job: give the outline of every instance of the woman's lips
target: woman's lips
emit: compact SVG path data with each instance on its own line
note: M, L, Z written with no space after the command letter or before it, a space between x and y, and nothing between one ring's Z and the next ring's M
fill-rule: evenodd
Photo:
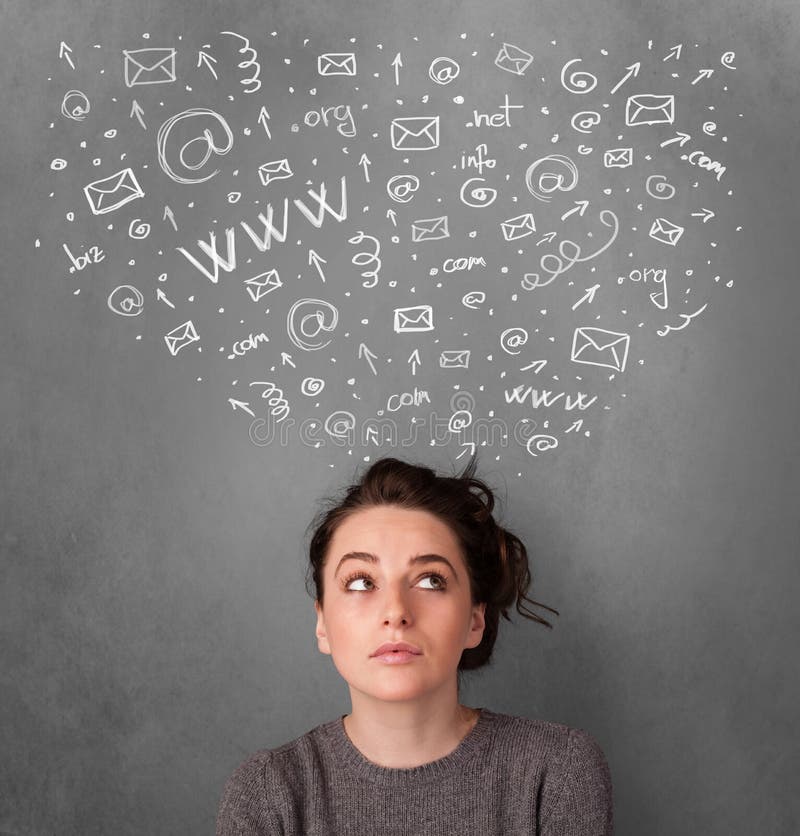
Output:
M394 664L404 664L420 656L421 654L400 650L402 651L391 651L371 657L385 664L393 665Z

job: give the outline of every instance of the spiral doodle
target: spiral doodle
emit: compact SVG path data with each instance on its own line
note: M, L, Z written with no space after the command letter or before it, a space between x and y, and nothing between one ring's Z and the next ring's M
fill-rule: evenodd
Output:
M247 58L237 64L238 68L243 69L253 66L255 68L251 77L244 79L240 79L240 84L245 86L244 93L253 93L258 91L261 87L260 75L261 67L257 59L257 51L250 46L250 41L245 37L237 33L230 31L224 31L219 34L232 36L241 40L244 44L238 51L243 55L249 52L250 54ZM245 87L249 84L256 84L250 90Z
M735 60L735 52L731 51L726 51L721 57L720 61L723 66L729 69L736 69L732 62Z
M471 291L462 296L462 303L464 306L474 310L478 308L478 306L484 303L486 298L485 292L481 291Z
M91 108L89 100L84 93L78 90L70 90L64 96L61 107L61 112L63 116L75 121L83 121Z
M459 390L452 395L449 402L450 408L453 412L465 411L468 412L473 412L475 408L475 400L471 393L465 390Z
M658 199L670 199L675 195L676 191L675 187L667 181L663 175L652 175L647 178L646 184L646 190L649 196Z
M592 74L586 71L577 70L571 73L568 80L565 77L567 70L571 65L583 61L579 58L568 61L563 67L561 73L561 82L563 87L569 92L577 94L587 94L597 86L597 78Z
M558 439L551 435L542 434L538 434L533 436L526 442L526 448L528 453L535 457L541 452L545 452L558 446ZM535 447L536 452L533 451Z
M429 76L436 84L445 85L453 81L460 74L460 65L454 60L447 57L440 57L433 60L429 68Z
M147 238L151 231L151 225L137 217L130 222L128 233L130 238L137 240L143 240Z
M131 285L120 285L112 291L107 300L107 304L110 310L121 316L131 317L140 315L142 313L144 304L144 298L140 291L135 287Z
M301 383L301 394L311 397L315 396L321 393L325 386L325 381L319 378L311 377L305 377Z
M59 171L63 170L68 166L67 161L62 158L56 158L52 160L50 166L51 170L55 171Z
M356 421L355 416L351 412L343 410L339 410L330 414L326 419L324 423L324 430L335 440L348 441L353 444L355 440L354 436L355 434Z
M407 203L413 198L420 185L419 178L414 175L403 174L394 176L387 182L386 188L390 198L396 202L401 203Z
M601 116L598 112L592 111L584 111L576 113L572 118L571 125L577 131L586 134L590 134L593 128L600 124L601 120Z
M262 399L266 399L268 403L270 415L275 419L276 423L283 421L289 414L290 408L282 390L273 383L269 381L255 381L248 384L251 386L261 386L265 387L261 394Z
M539 159L530 165L526 172L525 179L528 190L536 198L544 202L548 202L552 199L551 193L555 191L570 191L576 187L579 178L577 166L570 158L559 154L553 154ZM557 166L565 168L568 173L568 179L563 173L554 171L548 166L551 170L537 171L542 167L551 162ZM536 172L538 176L534 185L533 178Z
M470 426L474 420L471 412L467 410L459 410L452 414L448 422L448 430L452 433L458 433Z
M717 124L711 120L707 122L703 123L702 129L704 133L710 136L716 136Z
M514 351L528 342L528 333L524 328L518 327L512 327L503 331L500 337L501 346L506 353L516 355L520 353L519 349Z
M348 239L349 243L356 245L367 239L374 244L374 252L371 253L366 251L357 253L352 257L351 262L355 265L361 267L366 267L373 263L377 264L373 269L362 271L361 276L369 281L362 282L362 286L366 288L371 288L377 285L379 278L379 273L382 263L379 257L381 246L378 239L359 230L356 235Z
M497 196L497 190L489 187L479 186L472 187L467 199L465 192L472 183L480 182L481 183L485 182L485 178L479 177L474 177L464 182L461 188L460 195L461 201L466 205L472 208L485 208L491 205L495 200Z

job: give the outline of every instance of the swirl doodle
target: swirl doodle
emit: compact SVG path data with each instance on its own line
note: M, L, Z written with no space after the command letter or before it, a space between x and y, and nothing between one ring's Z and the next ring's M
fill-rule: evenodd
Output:
M480 186L471 187L468 197L465 193L472 183L485 182L485 178L479 177L473 177L464 182L460 191L460 199L466 205L472 208L485 208L491 205L497 197L497 190L490 187Z
M528 333L524 328L518 327L512 327L503 331L500 337L501 346L506 353L513 355L518 355L521 351L513 349L518 349L526 344L529 337Z
M526 448L528 453L535 457L540 453L556 448L559 444L558 439L551 435L543 434L535 434L526 442Z
M469 391L463 390L459 390L452 395L449 403L450 407L453 412L465 411L470 413L474 411L475 407L475 399Z
M526 172L525 179L528 190L537 199L544 202L552 201L551 193L555 191L570 191L576 187L579 178L577 166L570 158L559 154L553 154L539 159L530 165ZM569 180L561 171L553 171L549 163L554 163L558 166L566 169ZM535 185L533 181L534 174L538 174ZM546 166L546 170L540 172L539 169Z
M135 287L131 285L120 285L112 291L107 300L107 304L110 310L121 316L132 317L140 315L143 311L144 299L140 291Z
M291 307L287 316L287 330L289 338L297 347L308 351L322 349L331 343L330 339L324 342L317 342L316 339L322 331L331 332L335 329L338 323L338 311L336 307L327 301L310 298L303 298L296 301ZM311 308L310 312L304 314L304 310Z
M70 90L64 96L61 107L61 113L65 117L75 121L83 121L91 110L90 102L84 93L78 90Z
M460 65L454 60L447 57L438 57L431 62L429 69L429 77L436 83L442 85L447 85L458 77L460 70Z
M703 124L702 129L704 133L710 136L715 136L717 129L717 124L712 121L708 121Z
M303 379L301 383L301 392L304 396L313 397L321 393L325 386L325 382L322 378L309 377Z
M727 51L722 55L720 59L720 63L726 68L735 70L737 68L732 64L735 59L735 52L731 51Z
M568 239L562 240L559 245L558 254L552 253L544 254L540 260L540 269L549 275L543 280L539 273L526 274L521 283L522 287L526 290L532 290L539 287L545 287L568 270L575 264L590 261L609 248L616 238L619 230L618 218L612 210L602 210L599 214L600 221L606 226L613 228L612 236L606 244L598 250L586 256L581 255L582 251L579 245Z
M136 218L131 221L128 232L129 237L135 240L143 240L147 238L151 231L151 225L143 220Z
M356 235L348 239L348 242L355 245L361 244L366 239L374 245L374 252L365 251L357 253L352 257L351 262L358 267L366 267L373 263L377 265L370 270L362 270L361 277L368 280L361 283L364 288L371 288L376 286L379 280L379 273L382 264L379 254L381 249L380 240L359 230Z
M564 64L561 73L561 82L563 87L569 92L577 94L585 94L591 92L596 86L598 82L596 76L586 71L580 70L573 71L570 75L568 79L565 78L567 70L571 65L583 61L579 58L571 60Z
M242 61L237 64L238 68L245 70L251 66L255 68L252 72L252 76L245 79L240 79L240 84L245 86L244 93L254 93L261 89L261 82L260 77L261 67L257 59L258 56L256 50L251 47L249 39L237 33L230 31L224 31L219 34L228 35L239 39L245 44L237 51L242 54L250 53L250 55ZM252 84L256 85L249 89L245 85Z
M645 185L648 195L656 199L660 199L665 200L670 199L675 195L676 191L675 187L667 181L663 175L652 175L648 177Z
M261 386L265 387L261 394L261 399L267 399L270 415L274 418L276 423L283 421L289 414L290 408L282 390L273 383L269 381L255 381L248 384L251 386Z
M593 128L600 124L601 120L601 115L595 111L583 111L577 113L572 117L571 124L574 129L580 133L589 134L592 132Z
M189 178L176 174L166 159L167 143L171 133L175 126L186 121L201 118L215 120L222 126L227 142L220 146L216 145L210 129L204 127L202 134L191 139L182 145L178 154L178 160L183 167L191 171L196 171L204 166L212 154L225 155L229 153L234 143L233 134L227 122L218 112L205 108L193 108L174 115L164 122L159 129L157 139L158 161L163 171L174 181L181 184L186 184L206 182L220 172L216 169L205 177ZM198 162L190 163L185 157L186 149L195 143L206 143L206 152Z
M470 291L463 296L461 301L464 306L469 308L475 310L485 302L486 296L485 292L481 291Z
M420 185L419 178L414 175L403 174L394 176L387 182L386 188L390 198L396 202L401 203L407 203L413 198Z

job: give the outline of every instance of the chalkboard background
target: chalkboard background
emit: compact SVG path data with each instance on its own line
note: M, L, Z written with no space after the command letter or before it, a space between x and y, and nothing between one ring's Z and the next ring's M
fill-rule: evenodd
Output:
M5 3L2 16L3 476L0 624L0 832L12 834L211 833L222 783L248 752L284 742L349 710L346 687L313 640L313 602L304 589L304 536L318 503L383 454L454 471L477 449L481 473L504 498L502 518L531 548L535 597L562 611L552 632L526 622L503 625L493 665L468 681L466 703L587 728L603 746L612 769L618 834L797 833L800 820L796 791L798 583L798 124L797 3L576 2L412 3ZM286 205L287 240L265 240L264 214L280 233Z

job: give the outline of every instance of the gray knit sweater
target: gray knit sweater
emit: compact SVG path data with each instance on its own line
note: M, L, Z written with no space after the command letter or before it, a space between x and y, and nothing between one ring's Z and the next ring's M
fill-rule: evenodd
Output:
M558 724L497 713L483 708L475 725L453 752L440 759L412 768L386 768L367 760L348 738L341 716L278 748L256 752L240 765L226 782L217 817L217 836L257 836L262 834L292 836L529 836L610 836L613 832L612 789L609 768L601 748L587 732Z

